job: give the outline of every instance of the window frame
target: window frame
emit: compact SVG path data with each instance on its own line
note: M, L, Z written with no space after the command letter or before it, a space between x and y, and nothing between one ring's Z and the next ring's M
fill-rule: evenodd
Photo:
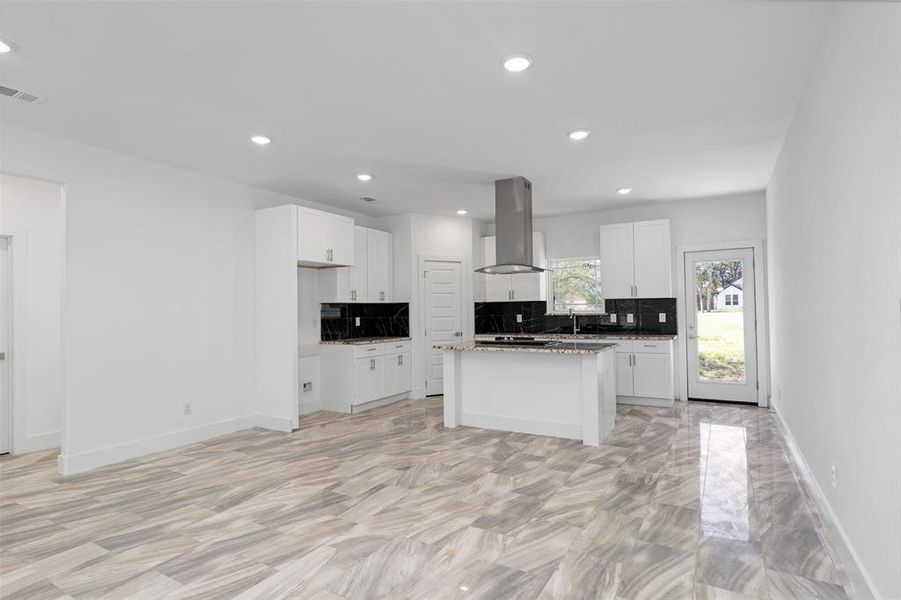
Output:
M602 267L601 256L578 256L574 257L547 258L548 270L543 274L546 278L547 297L546 306L546 314L554 316L587 315L606 315L606 298L603 297L603 288L602 291L601 308L588 311L560 311L555 309L555 295L553 275L555 266L557 262L571 261L598 261L598 265L599 271Z

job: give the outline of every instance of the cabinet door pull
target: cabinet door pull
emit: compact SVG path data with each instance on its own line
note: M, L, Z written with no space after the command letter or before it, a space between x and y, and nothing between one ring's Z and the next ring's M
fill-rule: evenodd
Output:
M375 370L375 359L370 359L370 370Z
M403 365L403 355L398 355L398 359L397 364L399 365Z

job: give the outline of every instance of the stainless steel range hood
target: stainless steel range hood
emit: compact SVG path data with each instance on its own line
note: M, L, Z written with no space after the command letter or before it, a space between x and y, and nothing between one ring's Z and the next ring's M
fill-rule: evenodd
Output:
M496 256L497 264L479 268L476 272L491 274L512 274L544 272L546 270L533 264L532 229L532 206L531 183L522 176L495 181L496 225Z

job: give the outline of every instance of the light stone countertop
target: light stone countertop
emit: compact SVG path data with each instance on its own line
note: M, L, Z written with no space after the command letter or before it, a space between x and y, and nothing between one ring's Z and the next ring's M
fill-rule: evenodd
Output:
M436 344L432 347L441 350L488 352L548 353L563 354L575 354L579 355L596 354L615 348L616 343L583 343L575 341L567 341L561 340L552 342L547 346L520 346L499 344L495 345L480 345L476 342L468 342L441 344Z
M653 340L666 341L675 339L677 334L631 334L621 333L576 334L540 333L493 333L491 334L476 334L475 339L493 339L500 336L521 337L532 337L536 339L561 340L599 340L608 339L631 340Z
M411 340L411 337L374 337L372 338L355 338L336 340L320 341L321 344L338 345L366 345L380 343L386 343Z

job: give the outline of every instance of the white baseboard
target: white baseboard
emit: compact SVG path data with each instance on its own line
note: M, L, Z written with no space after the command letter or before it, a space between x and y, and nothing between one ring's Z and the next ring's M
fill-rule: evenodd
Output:
M291 418L281 417L265 414L257 414L254 418L254 424L259 427L284 432L291 432L293 429Z
M422 399L427 397L427 392L426 388L413 388L409 394L409 398L416 399Z
M582 424L542 421L501 416L462 412L460 424L465 426L517 432L579 440L583 439Z
M625 396L617 396L616 399L617 404L622 404L648 406L656 407L669 408L675 404L673 399L643 397Z
M771 407L776 415L780 425L790 453L799 469L802 479L807 485L813 496L813 500L819 505L824 518L827 536L831 544L839 552L840 556L857 594L854 598L867 599L866 592L870 594L869 598L876 600L882 599L850 540L828 501L827 497L812 471L793 435L776 406L771 401ZM857 570L851 568L852 564Z
M316 401L300 402L299 407L299 415L306 415L317 411L322 410L322 403L318 400L314 400Z
M220 421L188 429L180 430L159 436L147 438L127 443L74 454L61 454L58 459L58 469L61 475L72 475L130 459L195 443L214 437L253 427L257 423L254 414Z
M388 405L403 399L407 399L409 395L408 391L403 393L387 397L356 405L351 405L351 413L356 414L376 408Z
M59 448L61 443L61 431L53 431L37 434L27 435L21 442L17 443L15 453L20 454L56 448Z

